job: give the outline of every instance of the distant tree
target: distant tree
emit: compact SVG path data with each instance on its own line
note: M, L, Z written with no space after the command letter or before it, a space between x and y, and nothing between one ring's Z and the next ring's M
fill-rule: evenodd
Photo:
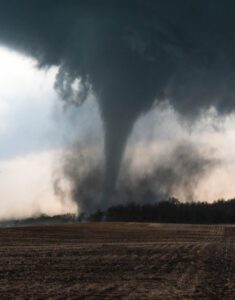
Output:
M235 199L233 199L226 201L222 199L212 203L201 202L181 203L178 199L173 197L168 199L168 201L162 201L157 203L140 205L135 203L129 203L125 205L121 205L110 207L104 213L99 210L88 218L93 221L100 221L104 220L109 221L118 221L141 222L156 222L179 223L199 223L203 224L216 223L235 223Z

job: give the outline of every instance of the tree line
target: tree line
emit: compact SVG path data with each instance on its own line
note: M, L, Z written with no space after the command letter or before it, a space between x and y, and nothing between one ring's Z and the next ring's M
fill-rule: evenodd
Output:
M172 198L167 201L164 201L152 204L142 204L131 203L124 205L119 205L111 207L104 211L99 210L89 216L89 221L102 221L135 222L148 222L171 223L187 223L194 224L199 223L203 224L218 223L235 223L235 199L227 200L219 200L213 203L201 202L182 203L178 199Z

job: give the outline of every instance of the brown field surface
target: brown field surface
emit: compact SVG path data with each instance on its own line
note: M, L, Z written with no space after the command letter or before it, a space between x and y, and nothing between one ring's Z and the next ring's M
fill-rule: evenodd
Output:
M235 228L231 225L176 225L125 223L85 223L81 224L0 229L0 299L161 299L235 299Z

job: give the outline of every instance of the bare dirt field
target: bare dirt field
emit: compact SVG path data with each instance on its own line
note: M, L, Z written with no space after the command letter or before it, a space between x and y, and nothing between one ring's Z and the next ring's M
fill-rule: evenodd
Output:
M231 225L173 225L122 223L86 223L82 224L0 229L0 299L162 299L224 299L235 299L235 228Z

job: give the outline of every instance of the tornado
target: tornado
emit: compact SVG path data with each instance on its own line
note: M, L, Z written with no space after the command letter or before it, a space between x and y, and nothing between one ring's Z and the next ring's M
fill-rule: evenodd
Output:
M203 0L128 0L124 1L112 0L52 0L48 1L36 0L0 0L0 43L35 58L39 68L58 67L59 71L55 86L63 100L77 106L84 101L92 90L98 102L104 126L105 145L104 150L105 157L103 197L103 202L107 202L113 193L128 138L138 117L150 110L154 103L167 102L183 118L195 118L206 109L213 107L221 114L226 114L235 110L235 21L233 13L235 8L235 1ZM80 82L80 92L73 91L73 84L78 78Z

